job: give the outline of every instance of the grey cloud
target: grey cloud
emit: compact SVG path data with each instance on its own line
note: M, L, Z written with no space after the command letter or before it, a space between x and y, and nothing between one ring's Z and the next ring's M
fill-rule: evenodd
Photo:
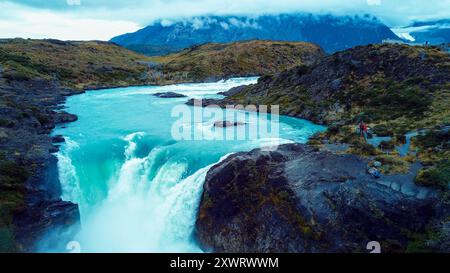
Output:
M375 15L390 26L406 25L416 20L427 20L445 18L450 18L450 0L344 0L280 0L276 1L270 0L224 0L220 1L214 0L98 0L81 0L81 6L71 6L67 4L67 0L11 0L6 2L15 3L27 8L53 10L57 12L68 13L82 17L112 20L129 20L144 25L148 24L154 21L163 19L174 20L195 16L204 15L256 15L272 13L303 12L345 14L369 13Z

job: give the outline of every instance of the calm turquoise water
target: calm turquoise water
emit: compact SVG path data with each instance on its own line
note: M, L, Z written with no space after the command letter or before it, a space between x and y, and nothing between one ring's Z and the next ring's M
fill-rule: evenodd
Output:
M178 140L173 138L172 127L178 118L171 115L176 105L183 105L188 98L164 99L153 97L151 93L172 91L196 98L210 98L221 97L217 93L238 85L255 83L257 78L238 78L214 83L173 85L162 87L134 87L92 91L80 95L69 97L66 103L67 111L78 115L79 120L56 129L54 133L66 136L66 142L58 153L60 178L63 189L62 199L78 203L80 207L82 228L75 240L80 242L82 252L200 252L191 236L205 176L208 169L226 155L239 151L245 151L279 142L305 142L309 136L324 128L303 120L280 116L278 123L274 117L265 117L253 112L244 114L249 124L271 120L279 126L280 138L263 136L256 139L234 140ZM183 123L183 129L203 133L204 138L211 134L221 134L225 131L246 130L247 126L210 131L216 118L206 119L196 119ZM195 107L187 107L191 112Z

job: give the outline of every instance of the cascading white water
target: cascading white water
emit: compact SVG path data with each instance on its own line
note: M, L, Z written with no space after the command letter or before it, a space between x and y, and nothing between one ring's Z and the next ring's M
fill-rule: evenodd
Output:
M190 235L192 233L195 221L195 215L202 191L202 186L206 173L210 166L203 168L183 179L183 175L187 168L186 163L168 161L159 168L153 178L149 179L150 173L156 157L163 148L154 148L146 157L140 158L133 154L139 144L137 140L143 135L134 133L123 138L129 142L125 148L124 155L126 159L117 175L117 181L113 182L107 198L99 206L91 218L84 222L83 229L78 238L85 251L94 251L109 252L113 251L150 252L191 252L200 251L191 240Z
M81 201L81 194L80 190L78 177L74 166L70 157L70 153L75 149L79 148L78 144L74 141L67 137L65 140L66 144L64 150L56 154L58 160L58 164L59 180L61 181L62 193L61 199L66 200L71 200L78 203Z

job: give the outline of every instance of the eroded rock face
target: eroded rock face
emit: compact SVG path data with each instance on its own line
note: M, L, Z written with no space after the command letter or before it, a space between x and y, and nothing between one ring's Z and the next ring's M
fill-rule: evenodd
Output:
M59 88L58 83L42 80L18 81L6 81L0 77L0 93L3 99L0 104L0 111L3 123L0 127L3 136L0 135L0 149L3 153L0 157L0 191L1 199L7 201L8 206L1 206L5 203L0 202L0 221L2 225L6 219L7 227L11 235L7 239L11 246L1 250L8 252L32 252L38 250L38 243L51 234L56 237L53 244L55 250L64 250L67 242L73 238L80 220L78 206L72 203L61 200L61 185L58 177L57 158L51 154L59 150L54 144L65 141L62 136L50 137L51 130L59 123L75 121L78 117L63 111L59 112L55 111L58 105L64 101L65 96L79 92Z
M42 202L35 203L26 210L16 216L15 223L17 227L16 236L16 240L19 245L21 251L29 252L42 251L64 251L66 244L72 240L79 230L80 215L78 205L70 202L63 201L60 199L51 200L43 199Z
M220 128L233 127L245 125L247 123L241 122L224 121L216 121L213 126L216 127Z
M229 90L224 92L220 92L218 93L219 95L228 96L232 96L237 94L244 90L247 86L248 85L242 85L240 86L234 87L230 89Z
M369 241L379 241L383 252L404 251L410 239L410 235L422 231L435 215L434 205L436 200L430 198L421 200L405 195L377 182L366 173L367 162L354 155L338 155L327 152L317 151L308 146L300 144L281 145L276 151L262 151L258 149L247 153L236 153L211 169L207 174L197 219L195 235L204 250L220 252L367 252L366 246Z
M218 100L212 99L190 99L184 104L192 106L207 107L205 106L213 107L215 106L215 102L218 102ZM217 107L220 107L218 104Z
M76 115L68 113L64 111L59 111L61 112L55 112L53 116L54 116L54 119L55 123L66 123L73 122L78 120L78 118Z

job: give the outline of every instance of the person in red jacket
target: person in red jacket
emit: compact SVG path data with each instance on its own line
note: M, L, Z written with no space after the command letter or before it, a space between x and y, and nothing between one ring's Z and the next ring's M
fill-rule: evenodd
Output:
M367 141L367 134L368 128L366 124L362 121L361 121L359 125L359 132L362 137Z

